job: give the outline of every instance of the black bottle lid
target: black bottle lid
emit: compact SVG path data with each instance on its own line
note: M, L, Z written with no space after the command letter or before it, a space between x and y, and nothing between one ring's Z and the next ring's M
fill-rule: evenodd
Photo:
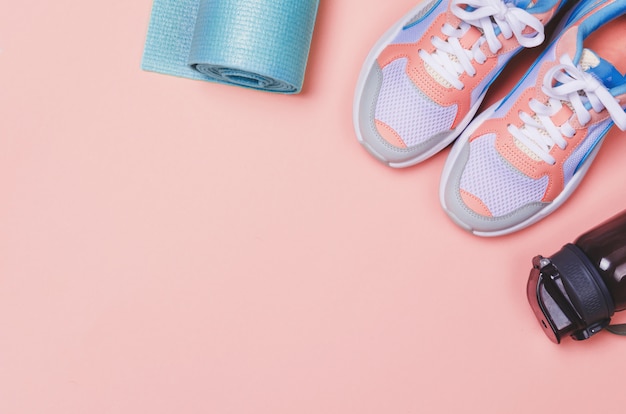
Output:
M586 339L608 326L611 317L615 311L614 304L606 285L593 264L580 248L573 244L566 244L562 249L549 258L538 256L533 260L533 267L527 288L528 299L534 312L550 339L558 344L564 336L568 335L578 340Z

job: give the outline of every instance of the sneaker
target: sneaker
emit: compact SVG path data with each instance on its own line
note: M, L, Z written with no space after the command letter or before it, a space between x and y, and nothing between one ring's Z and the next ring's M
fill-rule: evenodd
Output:
M529 226L552 212L568 198L579 184L597 153L605 136L615 123L621 130L626 129L626 76L626 55L622 54L626 43L626 0L586 0L577 5L565 20L555 39L508 95L481 114L471 123L453 147L445 163L440 190L440 199L443 207L456 223L477 235L496 236L513 232Z
M354 123L358 139L370 153L383 162L393 167L406 167L422 161L446 147L460 134L474 116L489 86L511 58L524 47L538 46L544 39L544 26L560 8L565 0L424 0L399 21L377 42L364 63L356 90L354 106Z

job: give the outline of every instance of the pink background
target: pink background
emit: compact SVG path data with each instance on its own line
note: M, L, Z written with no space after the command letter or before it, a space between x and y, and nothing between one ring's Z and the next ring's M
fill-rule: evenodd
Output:
M526 301L525 286L533 255L553 253L563 244L626 207L626 139L613 131L579 189L558 212L528 230L497 239L480 239L457 228L440 209L437 183L447 151L416 167L400 171L387 168L370 157L356 142L351 122L353 92L361 62L379 35L414 4L414 0L322 0L303 92L300 96L278 95L142 72L140 62L151 6L151 0L93 2L74 0L0 1L0 414L200 413L222 414L445 413L619 412L623 411L626 340L603 332L589 341L552 344L542 333Z

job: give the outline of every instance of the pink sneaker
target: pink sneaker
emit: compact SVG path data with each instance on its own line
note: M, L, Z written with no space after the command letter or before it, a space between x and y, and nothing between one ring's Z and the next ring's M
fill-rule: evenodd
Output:
M509 60L524 47L535 47L544 41L544 26L563 4L565 0L426 0L409 12L382 37L371 51L363 66L356 90L354 106L354 123L358 139L372 155L393 167L404 167L418 163L440 151L455 139L472 119L490 85Z
M584 0L573 9L555 39L508 96L488 109L473 121L454 145L444 167L440 192L441 203L453 220L465 229L482 236L497 236L517 231L538 221L558 208L572 193L581 181L597 153L606 134L615 124L622 130L626 130L626 56L623 52L626 42L623 37L626 32L626 0Z

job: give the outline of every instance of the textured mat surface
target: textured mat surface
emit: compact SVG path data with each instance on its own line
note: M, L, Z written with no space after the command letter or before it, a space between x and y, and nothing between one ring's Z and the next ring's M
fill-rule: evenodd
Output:
M274 92L295 93L301 91L319 0L154 0L142 63L144 70L193 79L218 82Z

